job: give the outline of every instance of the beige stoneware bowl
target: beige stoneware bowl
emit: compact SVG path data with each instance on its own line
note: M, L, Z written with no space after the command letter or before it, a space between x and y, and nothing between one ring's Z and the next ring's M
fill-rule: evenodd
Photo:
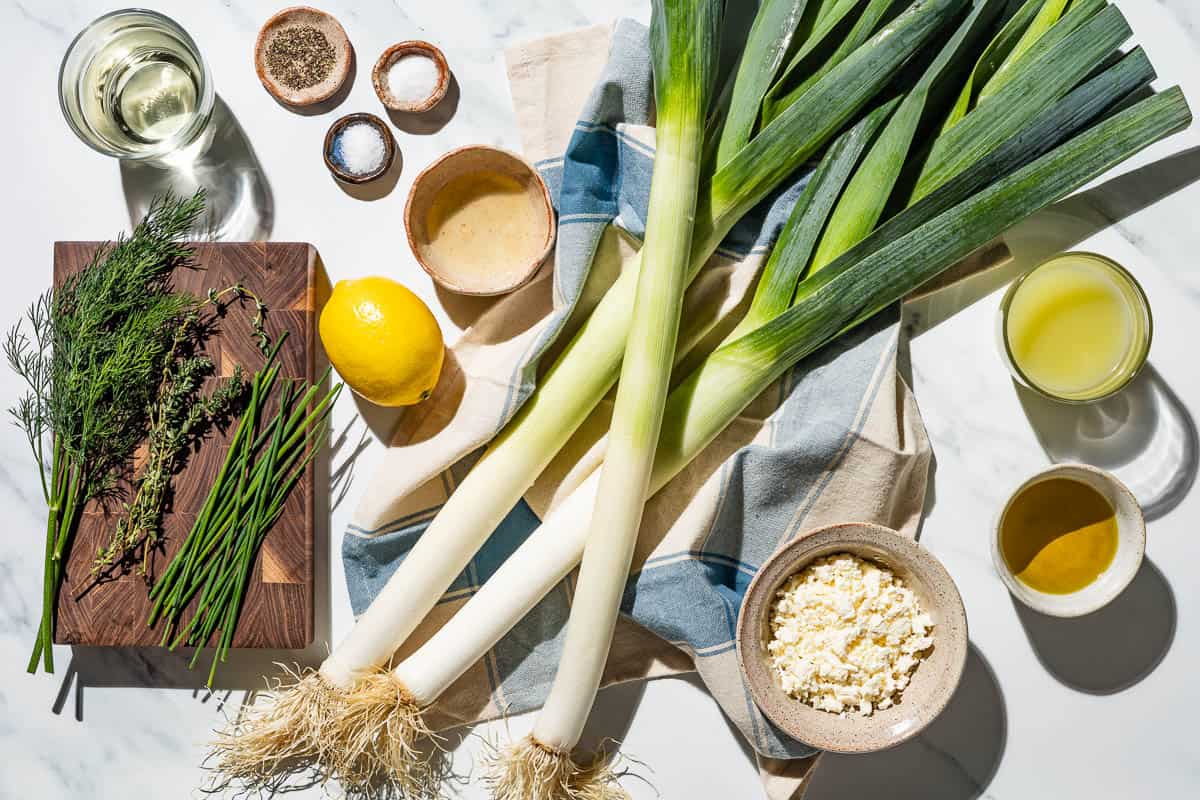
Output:
M342 87L350 73L352 62L352 46L344 29L334 17L326 12L306 6L298 6L285 9L275 14L262 26L256 40L254 52L255 69L260 81L270 94L283 103L296 107L310 106L329 99ZM296 26L311 26L322 32L334 49L335 63L329 75L321 82L305 89L292 89L277 81L268 68L266 54L275 36L285 29Z
M533 165L514 153L485 145L470 145L448 152L423 171L415 178L405 206L404 219L408 242L419 264L437 283L455 293L482 296L500 295L514 290L532 279L553 248L556 234L555 217L549 190ZM433 243L427 220L435 199L445 186L457 177L478 172L495 172L516 179L537 209L534 236L540 245L535 257L517 256L497 248L494 257L496 266L495 277L470 280L459 274L454 265Z
M993 528L991 547L994 566L1012 595L1027 606L1043 614L1063 618L1079 617L1099 610L1123 592L1139 571L1144 557L1147 535L1143 511L1131 491L1112 474L1092 466L1083 464L1060 464L1034 476L1019 486L998 517ZM1034 589L1014 576L1001 551L1000 534L1006 516L1017 497L1033 485L1054 478L1068 478L1084 483L1104 496L1116 512L1118 538L1117 551L1110 566L1090 584L1079 591L1067 594L1049 594Z
M391 110L408 113L424 113L436 106L447 94L450 78L450 71L448 63L442 51L431 43L419 40L411 40L395 44L386 49L377 60L372 71L372 82L376 93L382 103ZM409 102L396 96L391 92L387 79L387 72L396 61L408 55L420 55L433 60L438 72L438 82L430 95L415 102Z
M762 566L747 590L737 624L737 652L742 672L758 707L784 733L815 748L842 753L865 753L887 749L914 737L943 711L962 678L968 651L967 620L962 600L951 576L931 553L889 528L867 523L846 523L815 530L785 545ZM864 717L849 712L845 717L815 709L783 692L771 671L766 647L770 637L769 616L773 599L784 582L816 558L846 552L888 568L910 588L933 621L934 646L918 667L896 705Z

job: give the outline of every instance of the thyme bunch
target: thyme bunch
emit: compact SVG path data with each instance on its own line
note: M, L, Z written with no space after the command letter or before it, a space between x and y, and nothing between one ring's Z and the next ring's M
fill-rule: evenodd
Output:
M154 403L163 369L172 357L179 321L195 306L194 298L172 292L168 283L173 270L191 264L192 250L182 241L205 207L202 192L185 199L167 196L155 202L131 234L99 249L86 267L37 299L5 339L3 349L9 365L27 383L27 391L10 411L16 423L26 434L38 471L48 512L45 549L41 619L28 668L33 673L41 660L47 672L53 672L52 644L55 606L64 575L66 557L87 501L110 493L148 429L148 410Z
M230 303L252 301L255 307L252 329L260 348L267 340L264 324L266 307L258 296L238 284L219 291L210 288L205 299L185 315L176 331L171 356L165 364L155 403L148 411L149 426L146 463L136 480L134 501L125 505L125 515L118 522L108 544L100 547L93 562L92 575L100 576L117 566L137 564L138 574L148 578L150 554L159 543L163 517L168 503L173 478L185 466L187 458L213 426L224 424L250 388L241 365L236 366L233 375L207 396L201 390L205 380L216 372L211 358L198 352L212 332L213 319L204 315L210 308L214 317L223 317Z

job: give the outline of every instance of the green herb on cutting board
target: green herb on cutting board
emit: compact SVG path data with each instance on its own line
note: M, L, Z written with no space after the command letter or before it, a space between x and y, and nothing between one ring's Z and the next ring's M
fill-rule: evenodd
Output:
M215 649L207 683L211 687L218 663L224 661L231 645L255 563L265 537L280 516L286 500L322 446L328 429L328 416L343 385L339 384L322 395L320 388L329 380L331 369L315 385L279 377L278 353L288 337L286 331L266 353L265 362L250 381L249 400L240 418L224 462L188 536L149 594L154 603L147 625L166 622L161 644L167 647L192 646L197 648L188 666L194 666L204 646L213 642ZM182 617L194 599L198 602L186 623Z
M172 479L185 466L188 454L199 444L213 425L223 422L234 410L248 388L239 364L232 375L208 396L200 392L205 380L215 372L215 364L199 350L213 331L214 321L224 315L227 302L253 301L256 313L252 321L253 333L260 345L265 336L264 324L265 304L254 294L239 284L218 291L210 288L205 300L185 314L176 330L171 355L164 366L155 402L149 413L149 431L146 441L146 462L136 479L136 496L125 507L125 516L119 520L108 543L99 548L92 567L93 576L101 577L116 567L137 565L138 574L148 577L150 555L159 542L163 517L169 498ZM209 307L214 316L202 316Z
M43 496L48 509L40 624L27 670L35 672L40 660L47 672L53 672L52 648L55 608L68 553L86 502L110 494L145 434L160 376L171 355L180 318L194 303L193 299L170 291L169 276L177 268L191 263L192 252L182 240L204 209L203 193L184 199L169 197L156 201L130 235L99 249L86 267L40 297L8 335L3 348L11 368L29 385L26 393L11 410L17 425L25 432L39 472Z

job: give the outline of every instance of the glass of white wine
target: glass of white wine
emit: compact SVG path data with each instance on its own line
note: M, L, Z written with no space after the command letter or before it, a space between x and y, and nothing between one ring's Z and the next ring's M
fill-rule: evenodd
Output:
M202 141L212 116L215 97L211 77L192 37L175 22L162 14L142 9L126 9L108 13L92 22L75 38L64 56L59 77L60 104L66 119L77 135L95 150L117 158L141 161L161 161L188 148L202 149Z

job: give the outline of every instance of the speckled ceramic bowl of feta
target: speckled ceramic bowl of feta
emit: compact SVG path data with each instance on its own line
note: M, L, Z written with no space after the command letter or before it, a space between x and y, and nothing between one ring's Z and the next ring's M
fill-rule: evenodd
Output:
M760 569L747 590L739 616L736 636L738 657L745 681L759 709L785 734L819 749L845 753L865 753L887 749L914 737L945 709L962 676L968 652L967 619L962 601L952 577L932 554L892 529L868 523L845 523L812 531L783 546ZM890 571L913 593L922 611L931 619L933 643L911 675L911 679L892 706L863 715L852 709L840 714L819 710L785 692L772 665L768 645L772 637L771 616L776 596L788 580L818 558L847 553Z

